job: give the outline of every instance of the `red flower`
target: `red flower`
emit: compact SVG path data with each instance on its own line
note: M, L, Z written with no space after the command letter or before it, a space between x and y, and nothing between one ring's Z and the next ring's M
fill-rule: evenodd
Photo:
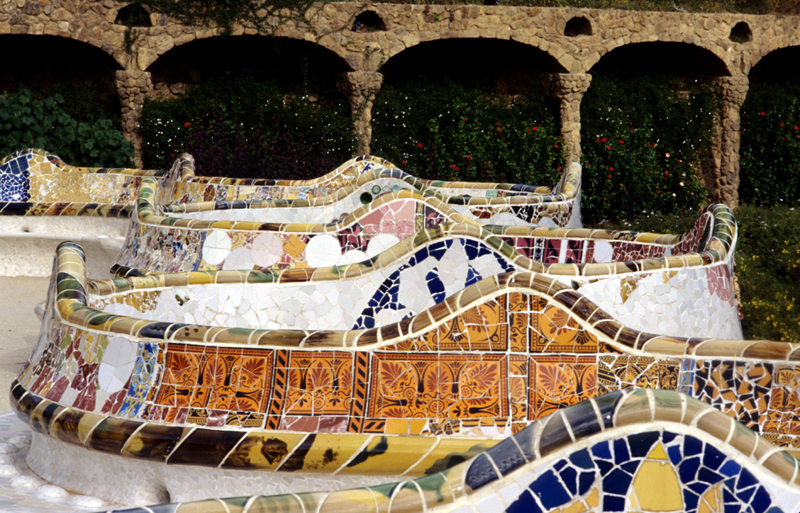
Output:
M500 126L500 123L498 122L497 121L496 126Z
M403 159L402 164L406 164L407 162L408 161L404 160Z
M533 127L534 132L535 131L538 131L538 127Z
M601 141L602 140L598 138L597 141L597 143L600 143Z
M668 171L665 171L664 174L666 176L670 175L669 174Z
M496 136L497 136L497 132L494 132L493 135Z
M529 133L530 131L530 129L527 129L526 132Z
M185 122L187 123L184 123L184 127L188 127L187 128L191 126L189 122Z
M471 155L467 154L469 155L466 155L466 158L469 159L471 158Z
M620 140L620 144L624 144L624 140Z
M658 194L661 194L661 191L657 191Z
M502 129L498 128L498 132L502 132Z
M457 166L455 166L455 170L458 171L461 169Z
M423 143L421 143L421 142L417 144L418 147L422 147L424 146Z
M451 169L455 167L455 166L456 165L452 164L449 166Z
M608 139L604 137L603 139L602 137L602 142L607 142L608 140Z
M609 171L612 171L613 173L614 168L610 166L609 167Z
M784 123L780 123L779 126L783 127L784 125Z
M557 171L561 171L561 170L560 166L558 169L557 167Z
M794 130L798 130L800 128L798 126L794 126Z
M612 177L611 173L610 175L609 173L608 178L611 179Z
M611 148L611 146L606 146L606 148L610 150Z
M765 116L766 114L763 110L760 114L761 116Z
M556 144L555 143L554 148L558 148L558 145Z

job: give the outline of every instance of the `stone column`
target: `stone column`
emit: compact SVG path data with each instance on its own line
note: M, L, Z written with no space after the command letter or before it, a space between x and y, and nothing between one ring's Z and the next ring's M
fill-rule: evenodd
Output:
M584 73L550 73L549 90L550 97L560 100L560 120L566 163L580 162L581 148L581 137L580 104L583 96L588 89L592 78L590 74Z
M749 81L747 75L728 77L719 77L714 80L716 91L721 101L719 117L719 125L712 138L711 158L704 170L704 180L712 201L724 203L731 207L736 207L738 203L738 194L740 159L739 153L741 136L740 131L740 109L749 88Z
M372 134L371 117L371 112L375 95L382 85L383 75L378 72L357 71L353 72L343 73L341 79L337 85L338 90L349 96L355 135L356 135L359 155L365 155L370 154L370 146Z
M134 145L135 151L135 166L143 169L142 154L142 140L138 130L142 109L146 94L153 89L150 72L127 70L116 72L115 82L120 100L122 112L122 129L124 137Z

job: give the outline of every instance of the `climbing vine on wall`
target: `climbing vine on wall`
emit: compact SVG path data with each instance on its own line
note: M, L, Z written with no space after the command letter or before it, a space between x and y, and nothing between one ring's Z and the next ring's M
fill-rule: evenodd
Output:
M224 34L230 34L236 24L254 27L260 33L272 33L281 25L291 20L301 22L312 17L320 5L330 0L170 0L134 0L133 3L144 4L154 11L167 15L186 25L217 26L221 28Z

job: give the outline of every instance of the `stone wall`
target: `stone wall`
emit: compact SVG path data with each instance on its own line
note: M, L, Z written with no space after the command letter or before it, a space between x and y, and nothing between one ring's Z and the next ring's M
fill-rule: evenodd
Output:
M562 102L562 129L572 158L579 152L579 104L593 67L608 52L627 45L654 41L684 44L710 64L708 73L727 78L719 90L725 105L712 174L705 178L715 198L736 205L738 180L738 110L747 88L747 74L764 56L777 49L795 46L800 42L800 17L747 15L724 13L702 14L556 8L488 6L368 4L351 2L322 4L302 23L290 22L280 26L275 36L313 42L341 58L351 68L342 86L350 95L360 150L369 149L371 98L381 85L381 66L405 50L431 41L456 38L482 38L508 40L532 47L550 56L548 73L568 74L552 83L561 85L553 92ZM117 80L124 111L124 129L131 140L137 141L134 133L140 94L153 86L142 74L170 50L195 40L220 36L218 29L183 26L162 15L151 14L152 27L134 29L135 41L129 49L124 48L126 26L114 23L118 12L126 4L113 1L47 0L15 0L0 6L0 34L54 35L91 44L113 57L126 78ZM355 18L367 9L377 14L386 30L366 31L352 29ZM233 35L256 34L252 28L236 27ZM135 86L127 85L133 76L139 77Z

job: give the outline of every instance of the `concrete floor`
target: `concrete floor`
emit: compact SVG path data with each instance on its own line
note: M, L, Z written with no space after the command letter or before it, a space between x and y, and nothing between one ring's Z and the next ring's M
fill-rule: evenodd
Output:
M2 358L0 358L0 414L11 412L8 390L11 383L32 352L39 335L41 324L34 311L34 307L46 298L49 278L31 277L0 277L0 347L2 347Z

